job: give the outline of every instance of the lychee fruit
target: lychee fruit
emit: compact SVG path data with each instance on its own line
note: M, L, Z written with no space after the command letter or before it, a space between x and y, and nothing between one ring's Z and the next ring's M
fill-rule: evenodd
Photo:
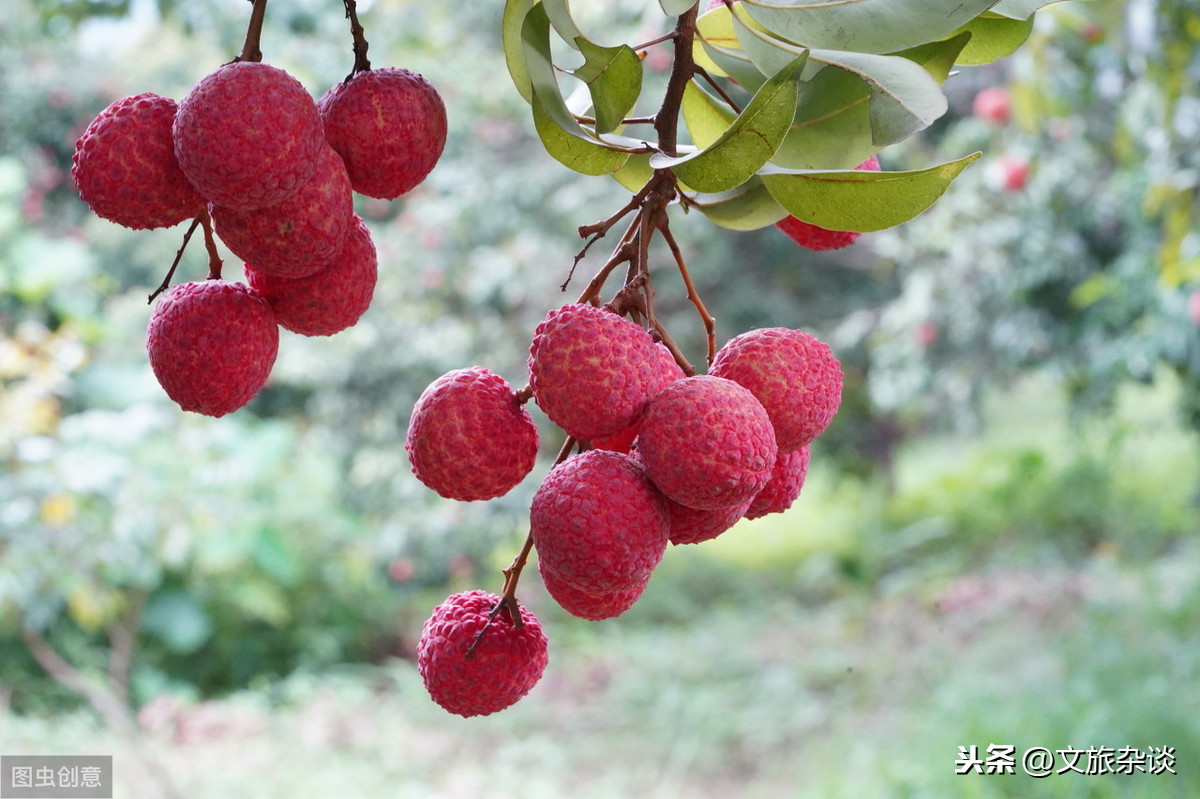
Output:
M592 450L571 457L554 467L544 479L533 498L530 515L530 532L541 563L566 585L588 594L601 595L633 590L645 584L666 550L669 528L669 513L666 500L650 481L643 467L627 455L604 450Z
M224 65L200 80L180 102L173 128L175 152L182 170L199 193L214 204L234 210L250 211L275 205L286 199L308 181L315 169L317 156L324 145L323 131L315 103L303 85L284 70L264 63L241 61Z
M777 456L776 437L766 410L748 389L730 380L710 375L698 375L671 383L651 399L639 424L638 454L652 481L670 500L692 508L707 510L741 505L751 499L767 482Z
M370 306L377 281L377 254L368 229L359 217L354 216L351 229L336 252L314 274L293 279L272 275L259 270L256 264L246 264L245 273L249 284L262 293L271 306L279 325L295 333L308 336L325 336L334 334L355 325Z
M764 488L758 493L745 512L745 518L754 519L772 513L780 513L788 509L800 495L809 467L811 446L807 445L797 450L780 455L772 472L771 478Z
M246 262L252 263L257 271L283 278L303 278L320 270L336 253L351 229L355 219L350 181L342 160L331 147L323 146L317 155L315 171L309 180L292 195L276 205L253 211L238 211L214 204L209 207L215 231L234 254Z
M714 539L731 528L743 518L751 504L750 500L732 507L704 510L692 508L670 501L671 517L669 539L672 545L695 544Z
M448 712L465 717L488 715L509 707L528 694L540 679L548 662L548 642L539 622L532 612L517 604L520 626L515 623L507 608L491 616L501 598L480 589L451 595L435 608L423 627L417 650L417 667L431 698Z
M535 329L528 361L531 387L538 405L551 420L570 435L585 441L604 439L617 435L634 423L644 408L647 400L664 384L662 365L652 339L640 326L609 311L586 304L570 304L551 311Z
M776 327L752 330L734 337L719 350L707 373L732 380L750 390L764 406L772 422L780 452L791 452L809 443L825 430L837 412L841 400L843 377L841 367L828 345L804 331Z
M539 560L539 571L548 594L567 612L579 618L595 621L613 618L621 615L635 604L644 592L645 584L632 589L605 594L591 594L579 590L564 582L552 571L546 568L543 561Z
M1027 185L1031 171L1031 165L1028 159L1017 155L1003 155L995 162L992 168L992 179L1003 190L1014 193L1023 190Z
M483 367L476 366L447 372L427 387L415 404L408 427L406 449L413 472L420 481L443 497L466 501L491 499L505 494L524 479L534 466L539 441L536 425L511 386L505 379Z
M982 89L975 95L972 105L972 113L978 118L995 125L1002 126L1009 122L1011 114L1011 99L1007 88L996 86Z
M860 237L861 233L848 231L834 231L804 222L793 216L789 216L774 225L781 231L799 245L815 251L824 251L843 248L853 243ZM857 170L880 171L880 165L877 156L873 156L854 168Z
M320 100L319 109L327 140L345 161L355 191L371 197L392 200L409 191L424 180L436 164L444 148L447 135L447 118L444 104L436 89L423 76L402 68L381 68L360 72L331 88Z
M660 370L659 380L654 382L650 392L650 397L667 384L683 378L687 376L682 367L678 364L668 348L660 342L656 342L653 347ZM593 449L603 449L626 453L630 452L633 443L637 435L637 421L618 433L608 438L597 439L590 442Z
M265 384L277 355L279 333L275 317L268 303L257 291L243 284L217 279L178 284L159 300L149 320L147 346L151 367L160 385L182 409L216 417L222 416L244 406Z
M1195 289L1190 294L1187 301L1187 315L1192 324L1200 329L1200 289Z
M188 181L176 160L171 130L178 106L174 100L150 93L144 93L114 101L94 119L76 141L71 173L80 197L98 216L129 228L140 229L167 227L196 216L203 210L205 202Z

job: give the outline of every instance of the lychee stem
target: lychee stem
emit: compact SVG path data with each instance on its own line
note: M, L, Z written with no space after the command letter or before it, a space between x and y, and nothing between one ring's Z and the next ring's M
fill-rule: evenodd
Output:
M148 297L148 304L152 303L161 294L167 290L189 242L196 229L201 223L202 218L208 218L206 209L195 217L185 233L181 244L166 275L161 283Z
M507 613L515 629L522 629L524 625L516 597L516 589L522 572L534 547L531 531L526 537L521 549L510 565L502 571L505 581L501 596L496 605L489 614L488 620L476 635L466 653L466 657L472 656L499 613L503 611ZM551 468L565 461L577 444L577 439L568 436L560 450Z
M233 62L262 62L262 53L260 47L261 35L265 18L265 7L268 0L250 0L253 6L245 40L240 54L235 58Z
M209 272L206 279L221 279L223 262L219 255L213 232L210 214L205 210L201 215L200 220L204 233L205 244L209 262Z
M346 11L346 18L350 21L353 43L352 47L355 59L351 73L346 77L344 82L348 82L355 74L371 70L371 64L367 56L369 45L365 37L364 27L360 24L357 14L356 0L343 0Z
M707 340L707 361L710 366L716 354L715 333L715 319L707 309L695 287L678 244L665 222L660 225L660 232L668 245L674 257L687 291L687 297L695 307L705 328Z

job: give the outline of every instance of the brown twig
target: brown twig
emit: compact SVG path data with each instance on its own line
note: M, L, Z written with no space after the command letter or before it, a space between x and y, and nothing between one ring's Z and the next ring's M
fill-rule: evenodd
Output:
M207 210L203 210L192 222L185 234L182 242L167 273L162 282L148 297L148 304L152 303L161 294L167 290L189 242L196 229L201 223L202 218L208 218Z
M351 73L346 77L344 82L349 82L356 74L371 70L371 64L367 56L369 45L365 37L364 27L360 24L357 14L356 0L343 0L346 11L346 17L350 22L353 41L353 51L355 59Z
M261 35L265 18L265 9L267 0L250 0L253 6L245 40L240 54L235 58L233 62L261 62L263 55L260 48Z
M704 69L698 65L694 65L693 69L695 73L705 79L710 86L736 113L740 114L742 110L740 106L733 100L719 83Z
M715 319L707 309L699 295L692 280L681 251L669 227L664 224L659 229L674 257L687 291L687 298L695 307L705 329L707 340L707 363L711 366L716 354L715 335Z
M499 600L490 613L487 621L476 635L466 653L466 657L472 657L489 629L500 612L506 612L516 629L521 629L524 625L516 598L516 589L521 575L534 548L532 531L529 531L521 549L510 565L501 571L505 578L504 586ZM551 468L565 461L576 446L577 440L573 437L568 436L560 450Z
M209 272L206 279L221 279L223 262L220 257L216 242L214 237L209 213L205 210L200 217L200 223L203 229L206 249L208 256Z

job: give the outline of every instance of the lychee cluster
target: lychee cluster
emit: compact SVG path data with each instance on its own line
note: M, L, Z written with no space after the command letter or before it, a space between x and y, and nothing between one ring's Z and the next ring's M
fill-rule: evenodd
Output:
M442 496L464 500L487 499L505 494L532 470L538 447L537 431L523 404L530 399L570 438L533 496L527 550L506 572L506 595L489 599L492 626L515 621L513 588L530 548L537 551L538 569L548 594L570 614L593 621L620 616L637 602L670 544L693 544L717 538L741 520L786 511L799 496L808 470L812 442L829 426L841 402L842 368L827 345L804 331L782 328L755 329L730 339L716 354L707 374L687 375L670 350L639 325L601 306L570 304L551 311L534 331L528 357L529 385L520 391L484 367L456 370L437 379L417 400L410 422L406 447L414 475ZM461 639L481 628L477 621L456 637L434 632L444 611L438 607L421 640L422 674L433 698L451 712L472 715L501 709L485 698L499 690L516 702L530 687L522 681L541 671L537 654L525 654L490 670L474 668L463 651ZM463 705L459 698L478 694L479 702ZM523 691L504 687L520 676Z
M180 102L148 93L118 100L100 113L77 140L72 175L82 200L100 217L134 229L168 227L190 218L203 225L211 245L209 280L175 285L157 304L149 323L147 347L152 370L168 395L184 409L218 417L244 406L264 386L276 357L280 327L305 336L329 336L355 325L371 304L377 277L377 254L368 229L354 209L354 193L393 200L422 183L440 157L447 135L446 111L437 90L421 76L401 68L365 69L333 87L317 102L294 76L266 63L238 60L223 66L201 79ZM221 279L212 232L244 263L245 284Z

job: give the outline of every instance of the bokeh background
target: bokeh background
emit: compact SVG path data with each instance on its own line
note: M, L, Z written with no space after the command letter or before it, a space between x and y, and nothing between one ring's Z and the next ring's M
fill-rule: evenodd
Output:
M562 439L541 415L544 457L528 480L500 501L464 504L441 500L411 477L403 445L409 411L425 384L449 369L480 363L523 385L529 336L546 311L573 298L600 256L590 255L564 295L580 225L608 217L629 195L611 180L574 175L544 154L504 67L498 34L502 3L359 2L373 63L421 71L443 92L451 125L445 157L425 184L399 202L359 201L381 254L376 302L356 328L325 340L284 334L272 382L245 410L218 420L181 413L156 386L144 354L147 296L170 264L184 229L131 232L94 217L78 200L68 175L75 136L110 101L146 90L177 98L240 49L250 6L243 0L6 0L0 7L0 754L114 754L120 797L1191 797L1200 795L1200 243L1196 222L1200 170L1200 7L1192 0L1065 3L1040 12L1033 35L1018 53L988 68L965 68L946 83L952 111L929 130L880 155L886 169L918 168L981 150L985 155L922 217L831 254L802 251L773 229L737 234L680 213L672 224L723 341L752 326L804 327L831 342L846 368L847 390L840 416L815 446L808 486L792 511L740 525L709 545L671 549L638 606L619 619L589 624L557 609L530 568L518 596L544 620L552 663L534 693L504 714L469 721L447 715L428 700L412 661L421 622L449 591L495 589L525 534L529 499ZM334 0L276 0L267 7L264 59L293 72L317 97L352 67L348 23ZM1022 776L1019 755L1029 749L1173 748L1175 774ZM577 18L602 43L648 41L667 29L655 2L577 2ZM702 329L661 252L660 314L697 363L704 357ZM1015 746L1016 775L954 775L961 747ZM1003 89L1012 109L1005 119L979 117L973 100L985 88ZM178 279L201 279L207 268L202 246L185 253ZM656 48L647 58L652 82L670 65Z

